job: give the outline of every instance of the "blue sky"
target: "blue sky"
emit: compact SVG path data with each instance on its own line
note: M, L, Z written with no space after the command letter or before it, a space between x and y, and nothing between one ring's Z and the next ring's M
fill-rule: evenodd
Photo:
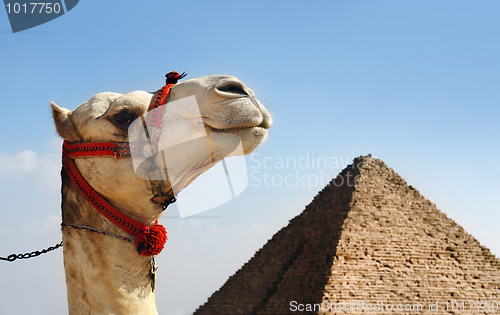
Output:
M496 1L379 1L264 2L202 1L81 1L72 11L50 22L27 31L11 34L6 12L0 8L0 82L3 120L0 126L1 255L42 248L59 242L60 201L59 182L60 143L52 123L49 102L54 99L59 105L73 109L96 93L104 91L122 92L159 89L166 71L187 71L190 78L213 74L231 74L245 82L272 113L275 121L268 140L253 157L247 158L250 175L278 180L289 174L317 178L324 174L333 177L356 156L371 153L385 162L499 257L500 152L499 145L500 89L500 41L500 3ZM237 198L198 217L179 219L174 206L161 221L169 232L169 245L159 258L157 304L161 314L189 314L260 248L271 236L302 210L326 181L306 187L302 185L262 185L250 180L250 186ZM2 282L0 312L50 314L67 312L61 251L32 261L0 266ZM339 162L339 167L295 169L290 167L258 168L259 161L286 158L311 160L323 156Z

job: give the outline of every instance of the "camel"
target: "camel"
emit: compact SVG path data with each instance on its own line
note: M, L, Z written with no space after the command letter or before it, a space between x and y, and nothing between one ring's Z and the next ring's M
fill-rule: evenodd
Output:
M224 75L215 75L188 80L172 85L166 108L176 101L195 96L202 119L190 124L186 123L182 133L199 132L202 127L211 140L211 155L197 154L196 142L191 143L181 150L177 150L176 168L181 170L174 181L166 177L161 179L137 175L142 166L134 165L131 157L90 156L74 158L74 165L84 179L98 195L126 216L152 229L173 195L191 183L195 178L229 154L235 146L233 138L239 139L242 149L239 154L248 154L257 148L264 140L272 123L271 115L256 98L253 92L235 77ZM155 270L154 254L142 255L135 236L122 229L100 213L79 190L63 166L62 175L62 220L63 250L69 314L157 314L154 291ZM105 142L128 143L131 123L145 116L156 94L144 91L136 91L125 94L106 92L97 94L73 111L58 106L55 102L51 103L53 116L58 134L70 145ZM157 152L148 158L144 158L141 164L148 164L146 171L156 164L156 169L161 169L161 153ZM160 133L158 142L162 143L164 135ZM188 123L190 117L184 117Z

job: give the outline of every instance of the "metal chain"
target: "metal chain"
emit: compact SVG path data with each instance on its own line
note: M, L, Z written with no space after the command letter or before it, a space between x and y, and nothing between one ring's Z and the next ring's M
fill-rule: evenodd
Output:
M21 254L12 254L7 257L0 257L0 261L1 260L12 262L16 260L17 259L25 259L40 256L38 255L44 254L59 248L63 246L62 240L60 243L55 245L56 246L51 246L46 249L44 249L40 251L35 251L27 253Z

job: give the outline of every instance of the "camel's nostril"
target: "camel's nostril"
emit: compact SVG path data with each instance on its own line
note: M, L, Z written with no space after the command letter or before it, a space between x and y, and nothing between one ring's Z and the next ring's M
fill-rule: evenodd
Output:
M249 95L242 84L238 82L229 82L224 84L223 84L215 89L219 95L226 97L232 97L230 98L250 96Z

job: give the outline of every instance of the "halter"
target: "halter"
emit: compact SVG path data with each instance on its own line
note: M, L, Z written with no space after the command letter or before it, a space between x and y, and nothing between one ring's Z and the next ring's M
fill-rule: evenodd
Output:
M71 143L64 140L62 152L62 160L63 168L66 173L85 199L100 213L117 226L129 234L135 236L135 244L139 254L146 256L153 256L159 254L164 247L167 237L165 228L156 221L154 225L150 227L143 223L128 216L113 206L91 187L79 171L73 159L81 157L94 157L111 156L115 158L131 157L131 151L134 150L128 142L101 142ZM149 107L148 126L152 126L161 129L161 118L165 109L162 105L166 104L171 89L178 81L187 75L184 73L180 74L174 71L166 74L166 85L157 91ZM164 210L171 203L176 201L175 196L169 196L170 198L163 204ZM62 223L62 227L71 227L73 225Z

